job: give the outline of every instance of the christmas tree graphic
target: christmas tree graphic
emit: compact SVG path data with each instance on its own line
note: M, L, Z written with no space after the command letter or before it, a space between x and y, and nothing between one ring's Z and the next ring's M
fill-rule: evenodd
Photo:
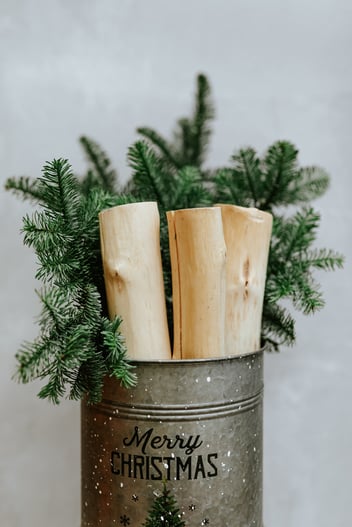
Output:
M183 520L175 498L164 482L162 491L160 495L156 497L150 510L146 521L143 525L143 527L185 527L185 523Z

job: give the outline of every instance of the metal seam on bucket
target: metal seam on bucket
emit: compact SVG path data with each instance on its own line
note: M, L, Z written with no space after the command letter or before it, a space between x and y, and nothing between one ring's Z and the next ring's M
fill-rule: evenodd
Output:
M252 397L239 401L227 403L219 403L199 405L169 405L166 410L157 408L153 405L136 405L132 407L126 404L117 404L112 401L104 400L96 406L97 412L110 416L127 419L134 419L137 417L142 420L153 421L157 421L162 418L165 421L193 421L195 417L199 420L211 419L233 415L250 409L258 405L262 399L262 390Z

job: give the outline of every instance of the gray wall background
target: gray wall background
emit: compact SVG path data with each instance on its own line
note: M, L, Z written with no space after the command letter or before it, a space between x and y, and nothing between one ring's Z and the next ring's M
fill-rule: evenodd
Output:
M196 72L205 72L211 79L218 112L209 165L225 164L235 147L252 145L262 153L273 140L289 139L299 147L301 164L320 164L332 174L331 191L315 205L323 213L318 245L338 249L346 255L345 271L318 275L328 306L313 318L298 317L298 346L279 355L266 357L265 430L265 527L346 527L350 520L352 422L350 405L352 354L349 331L351 323L351 172L350 163L352 100L351 43L352 3L348 0L236 0L166 2L161 0L75 0L1 0L0 7L0 137L1 183L10 175L39 175L44 162L60 155L69 158L76 172L83 172L85 164L77 139L82 132L97 139L111 155L123 178L127 177L126 149L136 137L135 127L146 124L168 134L175 119L189 110ZM36 336L35 317L40 309L34 291L35 256L21 244L21 217L32 209L1 189L0 224L1 233L0 472L0 523L2 527L55 527L79 525L80 454L79 449L79 404L66 401L56 408L35 398L39 385L19 386L10 379L15 367L14 353L22 341Z

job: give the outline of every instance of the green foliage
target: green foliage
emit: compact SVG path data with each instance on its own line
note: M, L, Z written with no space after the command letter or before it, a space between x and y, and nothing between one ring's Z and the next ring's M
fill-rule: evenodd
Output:
M42 306L42 312L39 318L40 334L33 343L24 343L17 355L18 365L17 376L20 381L27 382L37 378L46 379L48 383L39 391L39 397L48 398L56 403L68 392L70 398L79 399L87 392L90 401L98 401L101 397L103 377L108 374L119 378L123 384L129 386L135 382L135 377L127 360L125 345L118 331L120 319L109 321L106 316L103 276L100 252L98 214L100 210L127 201L124 197L110 195L94 184L89 191L82 192L82 187L72 173L71 168L66 160L59 159L45 165L42 177L31 183L27 179L9 180L7 187L41 204L41 209L30 216L25 217L23 223L24 243L35 250L39 264L36 277L43 282L44 288L39 294Z
M214 114L209 83L205 75L198 75L192 116L178 120L172 140L168 141L152 128L140 128L139 132L145 139L130 146L127 159L133 172L125 188L118 187L117 174L104 150L92 139L83 136L80 141L88 162L87 174L80 179L74 176L67 161L60 159L46 165L40 178L34 180L24 177L7 179L6 188L41 207L23 220L24 243L35 250L39 264L36 277L44 283L39 295L43 309L39 319L40 335L33 343L24 343L17 355L18 365L17 378L25 383L36 378L48 380L38 395L56 402L66 394L75 400L87 393L91 402L100 400L104 374L113 375L126 385L132 385L136 379L126 358L126 350L119 329L120 319L108 321L100 250L98 213L105 208L138 200L152 200L158 203L161 221L161 248L170 335L172 339L172 305L171 272L166 211L224 203L259 208L273 213L274 221L263 310L262 343L269 350L279 350L281 345L295 343L295 322L288 305L306 314L313 313L324 305L322 293L314 277L314 270L332 270L343 265L343 257L331 250L316 248L315 244L320 218L311 205L312 200L324 194L329 184L329 175L320 167L299 167L298 150L288 141L274 142L261 158L253 148L241 148L232 155L229 166L210 171L204 167L211 134L211 124ZM291 215L284 214L285 208L291 210Z
M16 195L20 197L24 200L28 200L34 202L40 202L41 196L37 189L38 185L38 181L32 179L28 177L23 176L18 178L8 178L5 184L5 189L12 191Z
M241 149L233 154L231 161L231 167L221 169L215 172L214 180L215 188L215 197L218 201L226 203L235 203L264 210L273 212L276 207L309 203L313 199L322 196L329 186L329 175L322 169L318 167L298 167L298 150L290 143L286 141L279 141L270 146L261 160L253 148Z
M152 129L140 128L139 132L148 139L151 146L149 150L150 155L149 174L153 173L154 192L149 194L150 198L158 200L164 210L166 202L169 209L180 209L218 203L225 203L258 208L272 213L274 217L273 232L268 266L262 325L262 343L269 350L279 350L281 345L292 345L295 341L295 321L287 306L287 299L297 310L306 314L313 313L324 305L324 300L318 284L313 278L314 269L331 270L343 266L343 257L334 251L316 248L315 244L320 218L309 203L324 194L329 185L329 175L320 167L300 167L298 161L298 149L288 141L278 141L271 145L261 158L252 147L237 149L231 157L230 166L211 171L203 169L209 143L211 129L210 124L214 114L209 85L204 76L200 74L198 81L192 118L179 120L173 142L168 142ZM142 187L152 186L147 177L141 182L138 174L139 156L136 151L132 166L135 171L132 180L131 192L142 193ZM169 285L171 273L169 262L165 257L164 264L165 282ZM283 214L283 209L301 206L291 216ZM161 233L164 252L168 253L166 233ZM167 291L171 306L171 292Z
M173 141L169 142L163 138L154 130L148 127L142 127L137 129L138 132L156 146L160 154L162 161L177 170L185 166L189 165L201 167L205 159L211 135L211 128L210 124L214 117L214 109L211 99L209 82L205 76L201 74L197 77L197 88L194 106L191 117L187 118L182 118L178 120L173 135Z
M86 155L88 163L88 170L86 175L81 182L82 190L86 195L93 188L99 188L107 192L114 194L117 190L117 184L118 178L116 170L113 168L110 160L106 153L97 142L83 135L80 139L80 143Z
M160 496L156 497L150 510L146 522L142 525L145 527L185 527L185 523L178 508L176 500L164 483L162 492L161 492Z

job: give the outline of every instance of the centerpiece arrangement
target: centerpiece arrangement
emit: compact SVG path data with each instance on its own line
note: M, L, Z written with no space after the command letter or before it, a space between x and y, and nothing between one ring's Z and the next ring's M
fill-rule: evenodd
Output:
M24 243L35 250L39 263L36 277L43 282L39 337L33 342L24 344L17 354L17 378L24 383L39 378L46 381L38 396L59 403L61 398L82 399L82 525L156 525L175 526L216 525L242 527L252 524L261 525L262 350L276 351L295 342L295 319L282 300L289 300L295 308L309 315L323 306L323 297L313 276L314 269L330 270L342 266L343 258L337 252L314 247L320 217L310 203L328 189L329 175L319 167L299 167L297 149L287 141L274 142L261 158L252 147L235 151L228 166L211 170L204 167L214 113L208 80L199 74L192 116L178 120L172 142L148 127L137 130L144 137L129 148L128 161L132 171L131 179L122 186L103 148L87 137L80 138L89 164L85 177L75 176L67 160L58 159L46 164L39 179L12 178L7 181L7 188L38 204L41 208L23 220ZM284 210L298 207L290 216Z

